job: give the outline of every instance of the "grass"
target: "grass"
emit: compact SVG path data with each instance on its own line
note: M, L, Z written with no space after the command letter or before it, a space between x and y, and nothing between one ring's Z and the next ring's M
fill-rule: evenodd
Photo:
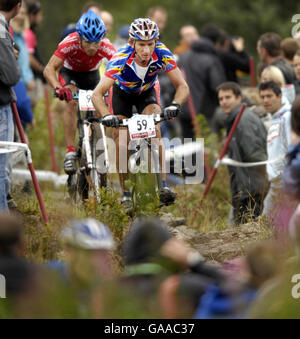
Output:
M68 200L66 188L55 189L53 185L47 184L41 184L42 191L50 221L48 226L43 225L39 206L35 195L25 195L18 188L14 189L14 196L20 210L24 216L26 228L26 256L41 261L57 259L61 250L60 237L61 230L70 220L89 217L93 217L109 226L119 244L130 227L130 220L120 203L120 193L101 190L102 205L97 204L95 200L90 200L83 206L75 206ZM221 165L210 192L201 206L199 205L205 185L192 185L177 188L178 198L174 206L162 208L163 212L171 213L176 217L185 217L186 225L200 232L219 231L228 228L228 216L231 206L231 202L228 169ZM51 161L45 102L41 100L35 109L36 129L28 133L35 168L41 170L51 170ZM199 123L208 153L208 161L213 165L221 148L221 143L217 136L209 134L208 128L203 118L199 116ZM54 133L58 166L61 170L65 151L62 121L62 112L53 116ZM149 215L158 213L157 206L145 200L139 207L143 214ZM53 110L63 111L63 106L54 101L52 104ZM194 218L196 212L198 216Z

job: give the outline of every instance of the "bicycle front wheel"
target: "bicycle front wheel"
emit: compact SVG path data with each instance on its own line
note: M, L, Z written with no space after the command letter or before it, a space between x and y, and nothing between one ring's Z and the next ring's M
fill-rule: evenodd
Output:
M92 132L91 139L91 149L92 161L93 165L90 173L92 188L98 200L99 194L100 189L107 186L107 171L106 164L108 160L105 158L104 129L101 129L100 124L94 123L91 128Z
M136 163L132 166L135 166L135 170L131 180L133 183L133 202L134 206L135 214L142 215L150 215L155 214L160 205L159 200L159 195L161 184L161 178L159 162L159 157L151 147L149 143L146 140L145 143L141 148L142 152L135 154L136 158Z

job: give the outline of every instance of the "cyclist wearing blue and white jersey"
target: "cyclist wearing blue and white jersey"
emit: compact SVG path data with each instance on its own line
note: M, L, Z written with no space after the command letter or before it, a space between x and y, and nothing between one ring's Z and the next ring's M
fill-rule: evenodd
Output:
M174 56L166 46L158 41L159 35L158 25L149 19L141 18L143 19L137 19L131 24L129 32L129 41L126 47L119 49L108 64L105 74L96 88L93 97L93 103L97 112L103 119L103 124L109 127L118 127L119 123L119 119L124 119L132 117L132 109L134 105L137 109L139 114L149 115L162 113L159 104L159 95L158 72L163 69L167 74L176 89L174 100L170 106L164 109L164 114L166 119L171 119L176 117L180 112L180 108L188 98L189 90L187 85L180 71L177 66ZM119 172L120 182L124 194L123 203L129 207L132 205L131 194L127 192L124 184L128 177L128 173L120 173L119 158L119 154L127 153L128 143L128 137L124 138L124 133L121 133L120 129L113 129L113 136L116 143L117 157L117 168ZM174 202L176 195L166 184L166 173L162 173L163 187L160 193L162 202ZM110 112L103 99L103 95L110 90L111 94L111 98ZM160 147L160 162L161 168L165 168L162 163L164 148ZM160 127L157 125L156 132L157 138L161 139Z

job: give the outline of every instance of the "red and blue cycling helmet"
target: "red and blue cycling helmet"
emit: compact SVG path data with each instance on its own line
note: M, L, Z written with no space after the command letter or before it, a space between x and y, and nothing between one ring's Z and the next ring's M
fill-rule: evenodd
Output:
M90 10L89 11L83 14L79 20L76 26L76 30L80 37L85 40L91 42L98 42L104 38L106 34L106 29L104 24L102 20L97 14Z
M159 31L158 27L156 23L147 18L141 18L134 20L134 22L130 25L129 34L130 39L134 40L138 40L147 41L159 38Z

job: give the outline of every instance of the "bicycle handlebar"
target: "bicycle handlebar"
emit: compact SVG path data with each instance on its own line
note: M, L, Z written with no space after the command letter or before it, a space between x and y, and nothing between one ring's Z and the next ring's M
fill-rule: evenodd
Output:
M155 125L159 124L161 122L166 120L164 117L164 113L162 112L159 114L152 114L152 115L154 119ZM130 118L128 119L120 119L119 122L119 126L117 127L128 127L129 122ZM96 122L101 123L102 123L102 118L101 118L92 117L86 120L90 123ZM78 91L75 93L72 92L72 96L73 100L79 100L79 91ZM54 97L56 97L57 99L58 96L55 90L54 91Z
M156 125L165 120L164 115L164 113L159 113L161 114L152 114L152 115L154 119L155 125ZM129 123L129 121L131 118L129 119L125 119L119 120L119 127L128 127Z

